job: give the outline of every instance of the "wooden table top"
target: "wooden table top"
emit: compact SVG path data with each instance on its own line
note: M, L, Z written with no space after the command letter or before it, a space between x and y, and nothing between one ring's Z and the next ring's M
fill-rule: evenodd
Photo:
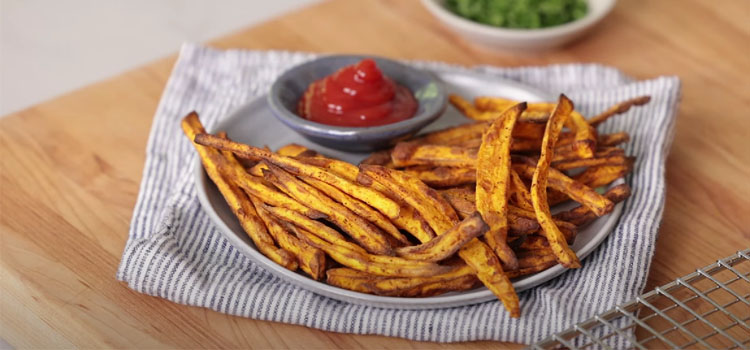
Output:
M114 279L141 179L147 138L156 106L176 58L172 56L0 119L0 209L1 257L0 336L16 348L63 347L101 348L106 347L154 348L219 347L278 348L503 348L509 344L482 342L458 344L431 344L377 336L358 336L325 332L302 327L233 317L197 307L188 307L134 292ZM667 203L648 282L649 289L750 245L750 117L750 21L750 1L722 1L720 7L704 0L620 1L611 15L590 37L564 49L542 54L506 54L487 52L470 46L445 29L415 1L336 1L315 5L212 42L219 48L284 49L334 53L362 53L409 59L438 60L468 65L481 64L512 66L573 62L598 62L619 68L638 79L677 74L684 84L673 150L667 163Z

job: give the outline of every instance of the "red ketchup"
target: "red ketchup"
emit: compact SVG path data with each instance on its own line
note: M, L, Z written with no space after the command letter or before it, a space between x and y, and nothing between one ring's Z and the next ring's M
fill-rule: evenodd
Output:
M298 104L298 113L303 117L312 121L328 125L357 127L378 126L398 122L413 117L416 112L418 104L411 91L407 88L398 84L382 74L373 59L365 59L356 64L345 67L331 75L315 82L310 85Z

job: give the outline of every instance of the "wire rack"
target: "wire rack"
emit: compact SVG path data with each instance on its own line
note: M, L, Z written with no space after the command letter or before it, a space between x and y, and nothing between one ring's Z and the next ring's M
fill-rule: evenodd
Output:
M531 345L530 349L663 349L667 348L680 349L750 349L750 249L746 249L657 288L639 296L635 300L593 317Z

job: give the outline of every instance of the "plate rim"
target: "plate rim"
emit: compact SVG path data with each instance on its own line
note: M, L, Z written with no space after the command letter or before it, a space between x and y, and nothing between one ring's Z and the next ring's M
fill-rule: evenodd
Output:
M254 246L243 241L236 232L229 227L219 215L208 197L208 188L212 185L204 170L200 158L195 158L193 173L197 195L203 210L225 238L241 253L276 277L310 292L332 299L355 304L385 308L418 310L419 309L440 309L480 303L497 299L490 290L481 287L461 293L419 298L381 296L357 292L333 286L321 281L314 280L298 272L289 270L275 263L258 251ZM575 252L580 260L584 259L608 238L621 215L624 201L616 204L612 212L596 220L606 220L593 237ZM558 264L528 277L537 276L535 280L524 279L513 282L517 293L530 289L557 277L569 270ZM216 132L222 125L241 116L243 110L257 103L263 103L266 98L266 93L248 101L235 108L207 131ZM509 80L497 77L491 77L492 82L507 84L541 96L549 95L534 88ZM432 72L442 78L443 74L448 75L469 75L481 80L488 80L487 76L466 72ZM620 178L607 187L610 187L625 183L624 179Z

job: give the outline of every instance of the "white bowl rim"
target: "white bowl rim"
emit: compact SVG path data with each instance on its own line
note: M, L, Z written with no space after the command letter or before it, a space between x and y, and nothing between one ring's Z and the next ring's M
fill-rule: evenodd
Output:
M520 29L497 27L492 26L475 22L460 16L446 9L440 4L441 0L421 0L422 4L434 15L444 22L448 22L462 30L473 32L488 36L493 36L497 38L516 39L526 39L530 40L546 38L553 36L560 36L581 30L596 23L608 14L616 4L616 0L602 0L604 3L602 7L596 7L597 11L592 11L591 6L585 17L567 23L550 27L534 29Z

